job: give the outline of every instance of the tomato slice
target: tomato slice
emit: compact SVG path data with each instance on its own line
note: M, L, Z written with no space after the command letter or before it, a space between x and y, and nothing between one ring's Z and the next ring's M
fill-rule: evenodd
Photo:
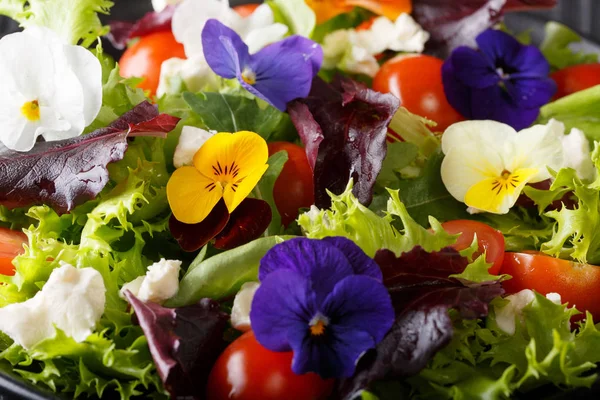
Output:
M239 15L243 17L247 17L251 15L260 5L261 4L255 3L251 3L249 4L245 4L234 6L233 8Z
M550 76L557 84L557 91L552 99L558 99L579 91L595 86L600 84L600 63L596 63L594 64L585 64L568 67L552 73Z
M14 275L14 267L11 261L17 256L24 253L23 244L27 243L27 237L24 233L17 231L4 228L0 228L0 275Z
M140 77L144 80L137 86L145 90L149 90L153 96L158 87L162 62L173 57L181 58L185 58L185 53L183 45L177 42L171 31L163 31L149 34L141 38L124 52L119 62L121 76L126 78L131 77Z
M401 55L390 60L383 64L373 81L373 89L383 93L391 93L400 99L402 105L413 113L429 118L437 123L436 131L443 131L449 126L464 119L447 101L443 87L441 69L444 62L440 59L425 55Z
M282 223L285 227L298 217L299 209L309 207L314 203L314 190L312 170L308 162L307 156L304 148L295 144L287 142L273 142L268 144L269 151L269 155L285 150L288 154L288 160L285 165L274 186L274 200L278 210L282 218Z
M241 336L229 345L221 355L215 364L209 377L207 388L207 400L224 400L228 399L245 400L274 400L278 399L295 400L314 400L327 399L333 388L334 380L324 380L314 373L295 375L291 369L293 352L272 352L258 343L252 331Z
M479 246L479 250L473 255L476 257L485 252L487 262L492 264L488 270L490 274L498 274L502 266L505 252L505 242L503 234L499 231L486 224L477 221L467 220L454 220L441 224L445 231L451 234L461 234L453 246L456 250L460 251L470 247L473 242L476 233Z
M503 282L502 284L507 293L515 293L525 289L531 289L545 295L552 292L560 293L563 303L568 302L570 306L575 306L580 312L590 311L596 320L600 318L600 267L588 264L583 264L560 259L534 252L522 253L506 252L504 258L501 273L511 275L512 279Z

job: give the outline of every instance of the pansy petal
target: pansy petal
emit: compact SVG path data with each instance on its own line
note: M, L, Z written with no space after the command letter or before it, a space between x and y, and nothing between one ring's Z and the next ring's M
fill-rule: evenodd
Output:
M327 237L322 239L323 241L332 245L341 250L352 267L355 275L363 275L368 276L381 282L383 278L381 269L374 260L364 253L365 252L352 241L344 237Z
M249 53L248 46L245 44L237 33L217 20L213 19L207 21L202 33L202 43L204 51L204 55L207 63L216 74L227 79L235 78L240 71L249 61Z
M476 41L479 49L493 66L501 67L498 62L505 60L509 62L517 57L523 46L516 38L502 31L494 29L488 29L477 36Z
M288 337L296 332L308 332L310 321L316 311L314 305L314 295L311 291L309 282L306 278L297 272L288 270L282 270L274 272L262 281L253 299L250 312L251 325L257 340L265 347L274 351L287 351L291 349Z
M492 213L497 214L506 214L516 202L524 187L534 176L538 174L539 170L534 168L522 168L511 173L511 176L515 176L517 180L512 184L508 181L502 181L497 178L489 178L481 181L471 187L466 194L464 201L467 206Z
M454 67L453 60L450 56L442 65L442 79L445 95L450 105L464 117L468 119L472 118L471 99L471 88L460 81L457 77L457 70L461 67Z
M263 169L268 159L268 148L264 139L256 133L247 131L243 131L235 133L218 133L207 140L194 156L193 162L196 169L206 176L221 181L227 179L233 182L250 175L258 169Z
M516 130L521 130L531 125L536 119L539 114L539 108L526 108L516 106L507 92L499 86L495 85L485 89L472 89L470 98L471 102L471 119L483 120L488 119L502 122L512 127Z
M483 166L488 167L485 163L489 161L484 157L478 157L476 150L472 149L452 148L445 156L442 162L441 169L441 175L442 181L450 194L458 201L463 202L467 193L472 186L483 180L490 178L492 174L482 169L480 163L484 163ZM501 173L502 169L493 168L489 168L490 171L498 171L495 173Z
M178 220L187 224L195 224L204 220L222 197L223 191L221 185L208 178L199 172L196 168L186 166L176 170L168 181L167 188L167 195L169 204L173 213Z
M529 45L531 46L522 46L510 61L511 65L514 68L520 71L525 71L525 74L530 77L547 77L550 72L550 66L547 60L537 46Z
M492 152L485 155L494 165L501 166L501 161L496 161L498 158L498 151L503 147L506 142L514 140L517 135L517 131L508 125L492 120L486 120L482 121L464 121L453 124L445 131L442 137L442 151L446 154L454 147L474 146L483 150Z
M512 79L506 83L506 87L515 105L519 107L535 108L540 107L548 103L556 91L557 86L554 80L550 78L522 78L520 79Z
M304 238L296 238L284 242L272 248L260 261L259 278L262 283L272 272L280 270L288 270L295 271L310 279L314 290L322 301L327 296L341 279L354 274L352 267L343 253L337 248L326 242L320 240Z
M565 128L563 123L553 119L544 125L539 124L523 130L518 133L513 157L514 165L508 165L507 168L511 170L521 167L539 168L539 173L530 180L531 183L539 182L551 178L546 166L556 171L563 167L565 160L562 141L564 136Z
M268 164L265 164L253 170L250 174L245 177L241 178L233 183L227 185L224 190L223 197L228 210L231 214L250 193L252 191L268 168Z
M464 84L473 88L485 88L496 84L500 81L500 77L496 72L494 65L487 61L486 57L481 53L475 50L465 46L461 46L453 51L451 56L453 65L468 66L468 68L457 68L454 75Z

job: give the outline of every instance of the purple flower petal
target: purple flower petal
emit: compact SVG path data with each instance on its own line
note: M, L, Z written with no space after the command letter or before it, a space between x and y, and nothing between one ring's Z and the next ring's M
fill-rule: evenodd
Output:
M368 276L375 279L380 282L382 282L383 278L381 269L375 261L364 253L365 252L352 241L344 237L327 237L321 240L330 244L341 250L344 255L352 267L355 275L361 275Z
M530 108L535 108L540 107L548 103L556 91L556 83L551 78L526 78L522 79L512 79L506 83L506 87L515 105Z
M471 100L471 89L457 78L456 68L455 68L452 57L451 57L445 61L442 67L442 78L445 94L448 101L452 106L455 109L464 117L468 119L472 119Z
M259 278L262 283L273 273L280 270L287 270L294 271L309 280L317 296L317 302L322 302L340 280L354 273L351 265L342 251L328 243L320 240L304 238L295 238L273 247L261 260L259 271Z
M245 65L249 63L250 57L248 47L242 40L238 34L214 18L207 21L202 33L202 42L206 61L213 71L218 75L228 79L234 78L240 74Z
M471 91L471 109L472 119L481 120L489 119L503 122L511 126L517 131L525 128L531 125L536 119L539 114L539 108L524 108L515 105L507 91L498 86L493 86L489 88L477 90L477 89Z
M499 68L498 61L502 61L512 67L516 68L518 67L510 62L518 57L520 50L525 47L512 36L499 30L492 29L488 29L477 36L476 41L479 49L489 63Z
M452 61L455 65L464 66L468 65L470 68L460 68L455 70L455 77L464 84L470 87L479 89L488 87L496 84L500 81L500 77L496 71L494 64L487 61L485 57L480 52L467 47L463 46L456 49L452 54Z
M316 312L314 294L310 289L310 282L298 272L289 270L280 270L272 273L262 282L255 295L251 306L250 317L253 331L258 341L265 347L274 351L289 351L291 347L287 337L294 332L308 332L310 321Z
M537 47L530 45L532 46L522 46L519 52L515 56L511 62L519 69L519 73L511 75L512 79L518 75L522 75L524 77L547 77L550 72L550 66L547 60L542 53Z

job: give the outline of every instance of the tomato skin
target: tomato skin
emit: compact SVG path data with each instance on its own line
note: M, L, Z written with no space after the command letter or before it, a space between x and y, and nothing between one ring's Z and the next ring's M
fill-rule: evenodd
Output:
M228 399L243 400L274 400L278 399L295 400L314 400L327 399L333 388L334 380L324 380L314 373L299 375L294 374L291 368L293 352L272 352L258 343L252 331L249 331L230 344L221 355L215 364L209 377L207 388L207 400L224 400Z
M261 4L255 3L249 3L251 4L246 4L235 6L233 8L239 15L243 17L247 17L251 15L260 5Z
M556 71L549 76L557 83L557 91L552 99L558 99L574 93L600 84L600 63L594 64L585 64L572 66Z
M160 73L162 62L173 57L181 58L185 58L185 53L183 45L177 42L171 31L161 31L152 33L141 38L124 52L119 62L121 76L126 78L133 77L140 77L145 79L137 86L145 90L149 90L153 96L158 88Z
M502 267L505 251L505 242L503 234L499 231L486 224L477 221L467 220L453 220L441 224L445 231L451 234L461 234L453 246L456 250L460 251L470 247L476 233L479 245L479 249L474 255L475 258L486 251L486 261L492 264L488 271L491 274L497 275Z
M512 279L502 282L502 286L509 294L518 292L524 289L532 289L544 295L553 292L561 294L562 303L568 302L570 306L575 306L580 312L590 311L596 320L600 318L600 271L600 267L587 264L581 264L533 252L524 253L516 253L506 252L501 273L511 275Z
M402 105L412 113L429 118L437 123L436 131L443 131L449 126L464 119L447 101L444 91L441 71L443 60L427 55L401 55L390 60L383 64L373 81L373 89L383 93L391 93L400 99Z
M288 154L288 160L276 182L274 188L274 200L278 210L281 215L283 225L287 226L298 217L298 210L301 208L310 207L314 202L314 189L312 169L309 164L304 148L289 142L273 142L268 144L269 151L269 155L285 150Z
M7 275L11 276L14 275L14 267L11 261L17 256L24 253L23 244L27 243L27 237L24 233L4 228L0 228L0 275Z

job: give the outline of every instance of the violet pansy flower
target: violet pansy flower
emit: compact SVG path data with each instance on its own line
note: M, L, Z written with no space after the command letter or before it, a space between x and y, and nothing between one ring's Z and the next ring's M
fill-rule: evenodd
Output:
M466 118L478 120L494 120L508 124L516 130L520 130L531 125L538 116L540 107L546 104L552 97L556 89L554 81L548 77L550 66L538 48L521 44L512 36L502 31L490 29L480 34L476 39L479 51L464 46L458 47L445 62L442 69L444 89L450 104Z
M389 293L383 284L381 271L377 264L350 240L342 237L332 237L321 240L302 238L292 239L276 246L265 255L261 262L259 273L261 283L252 302L250 317L252 328L258 341L267 348L274 351L294 351L292 370L297 374L314 372L325 378L339 378L352 376L359 358L368 350L375 347L385 336L393 324L395 316Z
M287 103L295 99L307 97L310 91L313 79L320 69L323 58L322 48L315 42L304 37L295 35L267 46L254 54L250 54L248 47L243 41L238 34L215 19L211 19L206 24L202 33L202 41L205 59L213 71L218 75L227 79L237 78L242 86L248 91L282 111L286 111Z

